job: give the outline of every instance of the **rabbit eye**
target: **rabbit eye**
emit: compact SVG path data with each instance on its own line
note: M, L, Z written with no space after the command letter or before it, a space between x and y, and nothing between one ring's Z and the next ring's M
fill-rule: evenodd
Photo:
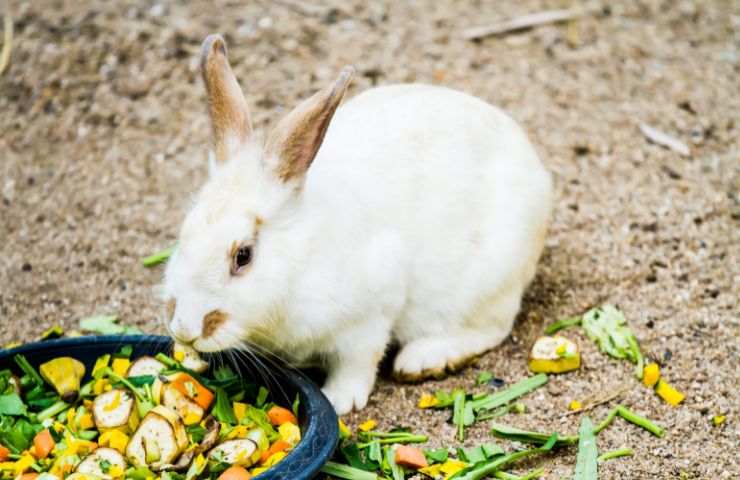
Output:
M240 273L251 261L252 257L252 247L247 245L243 245L238 248L233 255L233 259L231 273L235 275Z

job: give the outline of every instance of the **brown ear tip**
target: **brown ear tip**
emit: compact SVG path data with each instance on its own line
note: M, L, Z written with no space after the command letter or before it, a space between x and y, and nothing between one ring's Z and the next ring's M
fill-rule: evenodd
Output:
M226 47L226 43L223 37L219 34L211 34L203 41L201 52L201 66L204 66L208 59L216 52L224 56L227 56Z
M339 75L338 82L344 84L349 83L355 74L356 70L353 66L349 65L343 67Z

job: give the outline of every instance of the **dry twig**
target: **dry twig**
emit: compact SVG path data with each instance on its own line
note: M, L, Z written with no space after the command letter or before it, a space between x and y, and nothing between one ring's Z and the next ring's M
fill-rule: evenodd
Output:
M9 63L13 37L13 22L9 13L4 14L4 34L3 47L0 53L0 75L1 75Z
M490 36L517 31L545 24L561 22L571 20L582 16L585 12L582 10L571 9L569 10L551 10L538 12L517 17L491 25L471 28L463 31L463 37L468 40L475 40Z
M629 388L626 384L622 384L614 390L604 392L603 394L594 396L590 400L586 400L584 406L578 410L570 411L561 415L562 417L578 414L590 410L598 406L609 402L621 396L627 392Z
M644 123L639 124L640 130L647 139L653 143L670 149L678 153L683 156L690 156L690 149L686 144L675 138Z

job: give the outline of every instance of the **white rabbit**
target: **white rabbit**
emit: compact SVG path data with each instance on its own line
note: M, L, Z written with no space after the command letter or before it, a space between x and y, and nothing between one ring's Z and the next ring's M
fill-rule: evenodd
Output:
M406 380L441 375L500 343L509 334L525 288L533 277L544 241L552 204L551 178L521 128L509 116L477 98L446 88L424 85L397 85L371 89L338 108L354 71L346 67L332 85L304 101L277 124L263 142L254 134L244 96L229 66L223 38L211 34L204 43L201 62L213 128L214 152L211 173L183 224L177 248L166 268L164 290L171 316L170 328L175 338L205 352L246 345L282 355L298 365L319 358L329 373L323 389L340 415L365 406L375 381L377 366L391 340L402 346L394 365L395 375Z

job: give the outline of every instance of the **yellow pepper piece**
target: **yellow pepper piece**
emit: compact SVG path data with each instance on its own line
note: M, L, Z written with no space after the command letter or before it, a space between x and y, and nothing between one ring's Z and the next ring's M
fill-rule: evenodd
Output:
M654 387L660 378L660 370L659 366L655 363L651 363L644 367L643 374L643 384L649 387Z
M94 378L95 374L96 376L96 373L109 365L111 355L109 354L105 354L98 358L95 363L92 374Z
M99 439L100 446L113 448L123 454L125 451L129 441L129 437L124 433L119 430L115 429L106 432L101 435Z
M720 426L726 419L726 415L717 415L713 417L713 424L716 426Z
M92 414L88 413L82 415L79 422L79 428L83 430L87 430L93 428L95 425Z
M258 467L251 470L250 471L250 472L252 476L256 476L268 470L270 468L268 467Z
M294 424L290 422L286 422L278 427L278 432L280 435L281 439L293 446L294 446L300 441L301 437L301 433L299 427Z
M441 471L442 464L435 464L425 467L417 471L427 476L435 479L441 476L442 472Z
M110 412L114 410L120 406L121 402L121 398L120 391L116 391L113 401L103 407L104 412Z
M262 466L267 467L273 466L283 459L288 455L285 451L280 451L282 452L277 452L271 455L262 465Z
M197 423L201 420L201 416L195 413L191 412L188 412L183 420L183 423L187 426L192 425Z
M93 392L95 395L99 395L103 393L105 390L106 385L110 385L107 379L97 379L93 385Z
M432 408L438 404L438 399L434 396L427 393L421 394L418 404L418 408L424 409L428 408Z
M71 408L67 411L66 418L66 423L67 427L70 431L74 432L78 431L75 424L76 410L75 408Z
M673 406L677 406L679 404L685 399L685 395L675 389L665 381L659 380L656 387L656 393L668 403Z
M236 418L239 424L246 414L247 404L239 402L233 402L233 410Z
M65 428L63 424L57 421L53 424L53 428L57 433L61 433L63 432Z
M119 478L124 476L124 471L120 466L116 465L112 465L109 469L107 473L112 477L115 478Z
M456 473L468 466L468 464L464 462L457 460L449 459L440 466L440 471L445 474L445 479L449 478Z
M16 476L22 474L27 470L35 463L35 459L32 455L28 454L24 454L21 458L16 461L14 466L15 474Z
M366 432L373 430L377 425L377 421L370 419L363 423L358 426L358 427L361 431Z
M228 439L241 438L245 438L249 432L249 428L245 425L239 425L231 430L226 437Z
M342 438L346 438L350 437L352 433L345 423L340 419L338 420L340 437Z
M176 361L181 363L184 361L185 357L185 353L183 350L177 349L173 352L173 356Z
M577 411L582 409L583 407L581 402L577 400L572 400L569 405L569 409L573 411Z
M112 368L114 372L122 377L126 375L131 364L131 361L127 358L115 358L112 363Z

